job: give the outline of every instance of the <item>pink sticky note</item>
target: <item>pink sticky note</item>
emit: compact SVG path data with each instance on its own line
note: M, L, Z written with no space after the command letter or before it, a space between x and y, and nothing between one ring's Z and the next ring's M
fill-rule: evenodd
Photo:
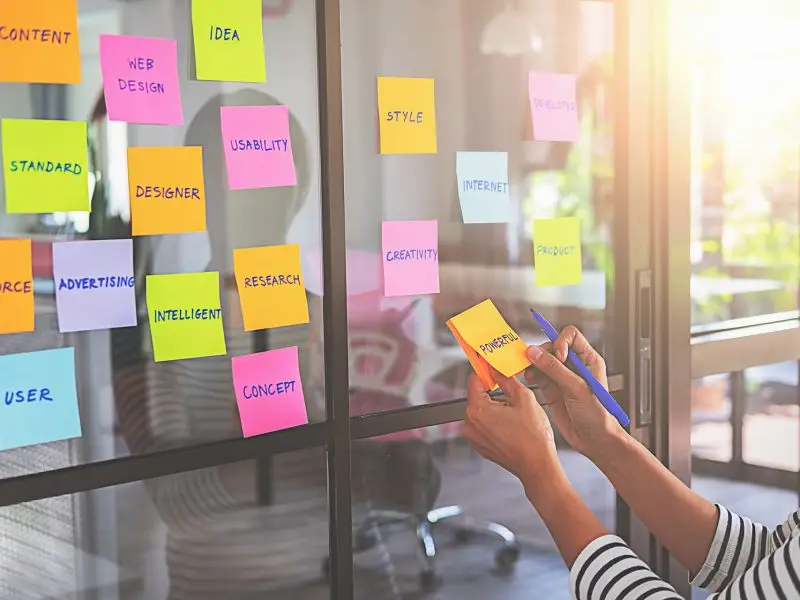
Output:
M529 77L529 92L532 114L532 119L534 139L538 141L575 141L579 139L580 130L576 98L576 80L574 75L568 74L530 72Z
M429 221L383 221L382 226L382 248L383 258L384 292L385 296L398 296L439 293L438 228L437 220Z
M308 420L299 369L298 347L288 347L249 355L232 357L233 382L244 436L249 437L306 424Z
M289 126L289 112L287 106L277 105L275 106L227 106L221 108L221 126L229 188L233 190L291 186L296 185L296 174L292 151Z
M109 120L132 123L166 125L178 125L184 123L177 64L177 40L117 35L100 35L100 58L104 92Z

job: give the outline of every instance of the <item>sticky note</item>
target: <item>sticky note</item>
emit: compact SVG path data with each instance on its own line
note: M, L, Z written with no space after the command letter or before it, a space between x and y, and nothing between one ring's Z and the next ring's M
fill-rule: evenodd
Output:
M384 289L385 296L398 296L439 293L438 224L434 219L430 221L383 221L382 226L382 242Z
M31 241L27 239L1 239L0 244L0 334L27 332L34 332L34 294L33 287Z
M541 287L571 285L580 284L582 279L582 267L580 229L579 219L575 217L558 218L534 220L533 233L535 280L535 284Z
M437 141L434 84L433 78L413 78L377 77L377 91L381 154L437 154Z
M184 121L178 71L177 40L121 35L100 35L100 59L104 94L109 120L132 123L169 125L181 125Z
M3 119L0 124L6 197L6 213L11 214L37 214L57 212L90 211L88 172L87 122L47 120Z
M241 306L245 331L309 323L309 316L306 293L301 271L300 246L295 244L238 249L234 249L234 270Z
M289 347L248 355L232 357L232 376L244 438L307 424L308 420L299 368L298 351L297 347Z
M508 178L508 156L506 152L458 152L456 158L456 168L459 197L464 223L505 223L513 220Z
M453 324L452 320L448 320L446 324L467 357L476 374L479 378L486 390L493 390L499 387L495 381L491 372L488 362L484 359L463 339L458 331Z
M128 172L132 227L133 236L194 232L206 230L206 212L202 152L202 148L198 146L186 147L128 147Z
M290 136L289 111L287 106L223 106L220 111L221 126L229 188L233 190L289 186L293 186L297 183Z
M233 2L227 2L220 0L192 0L192 22L197 80L207 80L241 82L266 82L266 77L263 32L262 0L237 0Z
M0 451L79 437L82 433L79 411L75 375L75 360L73 347L35 352L0 356L0 391L4 399L0 406Z
M81 82L81 66L79 40L77 0L0 0L0 82L76 84Z
M561 141L570 142L579 140L580 129L576 96L576 77L570 74L531 72L529 76L529 94L532 112L532 120L534 139L538 141Z

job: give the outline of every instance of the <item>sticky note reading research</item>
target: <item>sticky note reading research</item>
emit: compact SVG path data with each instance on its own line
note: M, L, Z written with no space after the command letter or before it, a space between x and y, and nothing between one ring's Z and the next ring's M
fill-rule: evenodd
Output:
M0 244L0 334L28 332L34 331L34 292L33 288L31 243L30 239L1 239Z
M438 223L434 220L428 221L383 221L382 226L382 248L383 258L384 292L385 296L398 296L439 293Z
M568 142L577 141L580 136L580 128L576 95L576 77L570 74L532 72L529 75L529 96L532 113L532 120L534 139L538 141L547 141Z
M456 167L459 197L464 223L503 223L511 221L512 215L508 178L508 156L506 152L457 152Z
M435 154L437 150L437 138L434 85L434 80L430 78L413 78L377 77L377 90L381 154Z
M575 217L563 217L565 218L538 219L534 221L533 236L535 283L539 287L570 285L580 284L582 279L582 262L580 220Z

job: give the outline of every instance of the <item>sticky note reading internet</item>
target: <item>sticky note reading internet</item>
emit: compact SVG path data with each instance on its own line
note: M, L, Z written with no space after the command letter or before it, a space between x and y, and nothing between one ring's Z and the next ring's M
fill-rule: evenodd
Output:
M382 242L384 285L384 296L400 296L439 293L438 224L434 219L430 221L383 221L382 226Z
M377 91L381 154L437 154L437 139L435 105L434 82L433 78L413 78L377 77Z
M573 285L580 284L582 279L582 264L580 230L580 220L575 217L566 217L562 218L542 219L534 220L533 233L535 284L540 287L553 286Z
M538 141L563 141L567 142L578 141L580 134L580 129L576 96L576 77L571 74L532 72L529 75L529 92L532 114L532 120L534 139Z
M505 223L511 221L512 215L508 178L508 154L504 152L457 152L456 167L459 197L464 223Z
M34 332L34 296L32 272L32 264L31 241L27 239L2 239L0 243L0 334L27 332Z

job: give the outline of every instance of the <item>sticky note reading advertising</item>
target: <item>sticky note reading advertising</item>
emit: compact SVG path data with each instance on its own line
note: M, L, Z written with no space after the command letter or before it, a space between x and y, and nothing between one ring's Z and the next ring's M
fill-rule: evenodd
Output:
M262 0L237 0L233 2L224 2L220 0L192 0L192 22L197 80L206 80L240 82L266 82L265 58L263 34Z
M435 105L434 82L433 78L413 78L377 77L377 92L381 154L437 154L437 138Z
M184 123L178 71L177 40L119 35L100 35L100 58L105 100L109 120L133 123L167 125L179 125Z
M508 179L508 154L504 152L457 152L456 167L459 197L464 223L506 223L512 220L512 211Z
M82 433L79 411L75 375L75 360L73 347L44 351L0 356L0 392L4 400L0 406L0 451L27 446L80 437Z
M288 347L269 351L232 358L232 367L233 381L244 438L307 424L308 420L299 369L298 347Z
M146 279L146 297L155 362L223 355L227 354L221 308L218 271L180 274L148 275Z
M31 241L27 239L6 239L0 241L0 334L27 332L34 332L34 296L32 270L32 262Z
M221 126L229 189L234 190L264 188L296 185L297 181L290 136L289 117L288 106L227 106L220 109Z
M437 220L429 221L383 221L382 226L382 240L384 291L385 296L398 296L439 293L438 228Z
M538 141L563 141L567 142L578 141L580 134L580 129L576 96L576 79L574 75L570 74L531 72L529 76L529 93L532 112L532 120L534 139Z
M133 236L153 235L202 231L206 229L206 212L202 152L202 146L190 147L128 147L128 174Z
M301 271L300 246L295 244L287 245L234 249L234 272L240 299L245 331L309 323L309 314L306 293Z
M39 214L57 212L90 211L88 174L87 123L83 122L49 120L4 119L0 123L0 133L2 137L2 150L6 197L6 213L11 214Z
M78 27L78 13L77 0L0 0L0 69L0 82L68 84L77 84L81 82L81 66Z
M582 264L580 230L580 220L575 217L566 217L562 218L542 219L534 220L533 233L535 285L542 287L580 284L582 279Z

